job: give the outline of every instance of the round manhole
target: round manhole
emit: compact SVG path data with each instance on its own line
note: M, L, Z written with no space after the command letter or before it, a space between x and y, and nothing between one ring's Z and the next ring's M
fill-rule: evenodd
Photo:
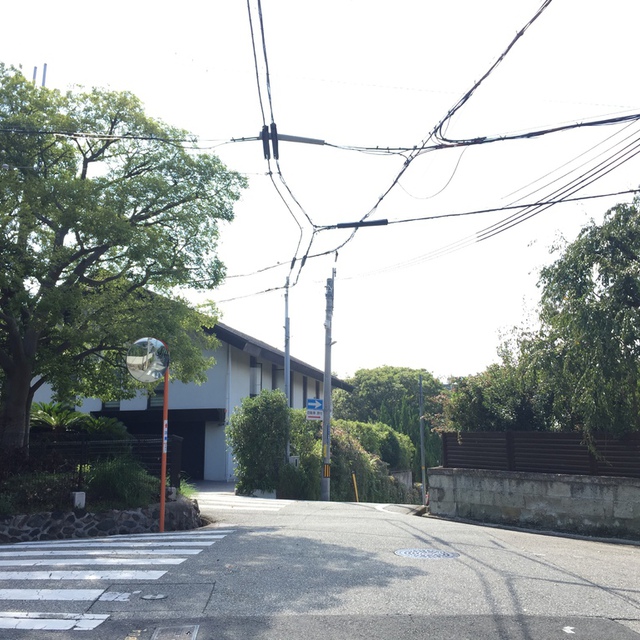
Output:
M433 549L401 549L394 552L397 556L424 559L438 559L455 558L459 557L459 554L454 552L449 552Z

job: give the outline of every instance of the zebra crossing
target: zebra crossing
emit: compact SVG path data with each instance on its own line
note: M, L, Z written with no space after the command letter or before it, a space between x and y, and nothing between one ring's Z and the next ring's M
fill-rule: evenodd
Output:
M0 545L0 630L86 631L94 629L110 618L109 614L87 612L94 604L104 602L128 602L133 595L139 595L142 591L121 592L109 590L114 583L144 583L159 580L172 568L181 564L234 531L210 529L184 532L112 536L105 538L76 539L56 541L42 541Z
M201 490L198 492L196 497L201 513L206 514L215 514L216 512L257 513L276 513L285 507L295 502L294 500L282 499L276 499L272 497L261 497L236 495L232 490L206 490L207 483L200 483Z

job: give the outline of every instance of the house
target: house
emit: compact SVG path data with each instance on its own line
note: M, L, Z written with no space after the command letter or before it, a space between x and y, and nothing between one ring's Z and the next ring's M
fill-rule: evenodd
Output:
M168 434L182 437L182 468L190 478L217 481L231 481L234 476L232 453L226 442L225 427L231 414L245 397L258 395L263 389L285 389L284 372L284 352L219 322L212 330L221 344L213 354L216 363L208 372L207 381L201 385L172 382L169 387L168 410ZM96 399L85 400L82 409L93 414L117 417L133 434L152 434L160 437L162 432L163 385L159 385L152 396L140 394L134 399L103 403ZM290 356L290 403L292 408L305 408L308 399L323 398L323 384L324 372ZM332 387L351 390L352 386L332 376ZM45 399L36 397L37 402Z

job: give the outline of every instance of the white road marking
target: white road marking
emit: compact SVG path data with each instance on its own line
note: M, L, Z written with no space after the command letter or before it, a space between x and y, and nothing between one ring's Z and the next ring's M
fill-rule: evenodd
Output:
M37 566L57 566L80 565L173 565L182 564L187 558L146 558L98 557L88 558L69 558L47 559L28 559L0 560L0 567Z
M177 541L183 546L209 546L217 541L224 539L229 532L225 531L214 534L200 534L196 535L192 533L176 534L131 535L113 536L105 538L86 538L59 540L46 540L16 543L8 545L0 545L0 554L10 553L14 554L16 549L52 548L95 547L114 546L118 547L127 544L135 546L173 546Z
M36 541L0 546L0 567L10 570L0 570L0 581L93 581L104 580L121 582L137 580L146 581L157 580L166 574L167 570L131 570L129 566L180 565L191 555L196 555L234 531L229 529L203 532L192 531L169 534L125 535L100 538ZM0 629L58 631L63 630L78 631L94 629L109 618L109 614L84 614L60 612L51 613L16 611L1 611L0 616ZM0 589L0 601L26 602L31 601L129 602L132 595L141 591L127 592L108 591L104 589L29 589ZM54 567L75 567L91 567L87 570L11 570L11 568ZM160 598L165 596L148 596Z
M137 594L141 591L136 591L131 593L125 592L106 592L101 595L99 599L101 601L120 601L129 602L130 597L133 593Z
M92 601L97 599L104 593L104 589L0 589L0 600L34 600L57 601Z
M229 533L235 533L232 531L211 531L199 533L190 533L188 530L181 533L138 533L135 535L126 535L110 536L107 538L98 538L98 540L104 540L106 543L114 540L186 540L190 538L200 538L203 540L222 540L222 538L226 538Z
M105 571L27 571L23 572L17 571L0 571L0 580L112 580L156 580L166 574L166 571L143 570L126 571L124 570L107 570Z
M0 612L0 629L29 630L93 630L110 616L106 614L73 614L57 613L53 614L34 612L30 613L18 612Z
M254 512L275 513L287 506L294 503L294 500L279 499L239 496L232 494L219 494L213 493L200 495L196 497L201 512L205 513L209 511L223 511Z
M201 553L203 549L199 548L138 549L133 549L122 548L118 549L89 549L85 550L79 549L57 550L40 550L36 551L32 550L20 551L20 557L42 557L65 556L96 556L143 555L196 555ZM0 559L7 557L15 557L15 552L0 552Z
M232 511L249 511L256 512L254 511L269 512L277 512L282 508L276 507L257 507L230 505L212 504L207 507L217 510Z
M45 547L50 549L80 547L105 549L105 542L93 542L77 543L50 541L48 544L38 543L19 543L20 546L16 545L13 546L14 552L17 550ZM141 542L133 542L117 540L106 543L108 547L117 548L124 548L128 547L139 548L172 547L177 543L173 542L155 542L151 541ZM213 545L216 541L211 541L194 542L190 541L180 541L180 546L193 547L204 547ZM0 546L0 550L7 550L10 546Z
M575 627L567 626L566 626L562 629L564 633L571 634L575 634L575 630L574 632Z

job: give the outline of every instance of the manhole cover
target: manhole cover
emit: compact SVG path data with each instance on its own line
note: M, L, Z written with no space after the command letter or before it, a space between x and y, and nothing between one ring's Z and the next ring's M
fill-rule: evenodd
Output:
M459 557L459 554L454 552L449 552L433 549L401 549L394 552L397 556L425 559L438 559L455 558Z

